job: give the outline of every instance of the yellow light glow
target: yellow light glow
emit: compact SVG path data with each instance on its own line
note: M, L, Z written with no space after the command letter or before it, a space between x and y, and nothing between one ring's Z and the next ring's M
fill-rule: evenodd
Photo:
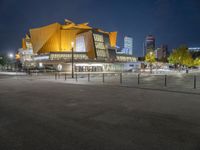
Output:
M71 45L73 49L74 47L74 42L71 42Z

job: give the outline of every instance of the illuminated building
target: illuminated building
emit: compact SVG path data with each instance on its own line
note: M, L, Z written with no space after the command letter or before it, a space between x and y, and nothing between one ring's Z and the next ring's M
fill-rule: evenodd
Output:
M145 56L147 52L148 53L150 51L154 51L155 49L155 37L153 35L149 35L147 36L146 36L144 45L143 49L144 47L143 51L143 55Z
M132 55L133 55L133 38L125 36L124 41L124 46L125 54Z
M189 47L188 49L194 60L195 59L200 57L200 47Z
M69 65L67 65L71 62L72 56L72 47L71 43L73 42L75 43L74 48L74 54L75 66L81 67L81 64L85 64L83 66L84 68L86 63L89 66L94 65L101 63L102 65L107 64L113 65L126 62L135 62L136 58L132 56L123 54L119 55L116 52L117 32L106 32L100 29L95 28L91 27L86 23L77 24L69 20L65 20L65 24L63 25L56 23L51 24L47 26L42 27L33 29L30 29L30 35L22 40L22 49L19 50L22 52L19 52L24 59L23 53L24 54L29 51L30 53L32 50L32 60L24 61L24 64L29 64L27 65L33 64L38 65L37 63L43 62L43 66L47 65L51 65L55 66L59 64L63 64L63 70L70 70Z
M200 47L190 47L188 48L190 52L200 52Z
M162 43L161 47L156 49L155 51L156 59L160 60L165 59L167 59L168 51L168 46L163 44Z

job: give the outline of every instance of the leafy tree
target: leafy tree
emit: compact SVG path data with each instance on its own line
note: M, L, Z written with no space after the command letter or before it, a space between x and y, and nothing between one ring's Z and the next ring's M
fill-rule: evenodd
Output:
M6 58L2 56L0 56L0 65L4 66L7 62Z
M200 57L196 58L194 61L194 65L196 66L200 66Z
M145 57L145 61L149 63L150 63L150 71L152 74L152 62L153 64L156 60L155 53L152 51L151 51L147 53Z
M174 50L171 54L168 59L169 63L174 64L176 67L177 65L182 66L180 65L190 67L194 65L192 56L189 52L187 47L185 46L180 46L180 47Z
M146 54L145 59L146 62L152 63L156 61L155 54L153 51L150 51L150 52Z

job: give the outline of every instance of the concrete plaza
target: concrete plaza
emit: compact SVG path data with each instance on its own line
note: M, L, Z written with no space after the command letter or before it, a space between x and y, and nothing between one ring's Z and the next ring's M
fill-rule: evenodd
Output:
M117 84L91 84L83 84L80 80L80 84L70 80L67 82L59 80L53 80L53 77L49 79L43 79L24 77L13 77L4 75L0 77L0 149L3 150L93 150L159 150L200 150L200 94L191 92L172 92L153 89L128 86L117 86ZM115 80L119 81L117 75Z

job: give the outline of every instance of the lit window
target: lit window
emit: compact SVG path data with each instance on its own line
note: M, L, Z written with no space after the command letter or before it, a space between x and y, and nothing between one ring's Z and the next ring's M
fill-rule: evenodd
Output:
M84 37L85 36L80 36L76 37L76 51L79 52L86 52L85 44Z

